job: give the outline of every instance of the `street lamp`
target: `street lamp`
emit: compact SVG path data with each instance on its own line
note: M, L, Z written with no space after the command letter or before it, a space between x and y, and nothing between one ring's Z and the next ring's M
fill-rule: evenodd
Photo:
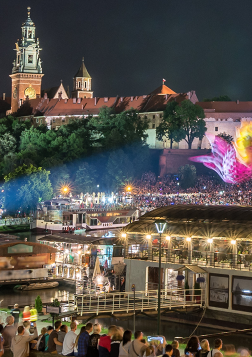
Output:
M162 234L164 231L166 226L166 222L164 219L160 219L155 221L155 225L158 233L159 233L160 237L159 238L159 262L158 281L158 312L157 331L157 335L161 334L160 333L161 315L161 292L161 244Z

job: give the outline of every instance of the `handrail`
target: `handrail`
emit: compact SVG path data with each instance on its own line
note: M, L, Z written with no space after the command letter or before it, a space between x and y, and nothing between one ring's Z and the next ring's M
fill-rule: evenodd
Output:
M117 292L115 293L83 294L75 294L73 300L64 305L63 312L72 311L74 306L76 308L75 312L82 317L85 314L95 314L106 313L125 312L129 313L134 311L134 292ZM172 308L190 306L202 306L205 302L205 289L191 289L187 290L178 288L176 289L161 289L161 309L167 309L171 310ZM148 310L157 310L158 290L149 290L147 291L135 291L135 310L142 312Z

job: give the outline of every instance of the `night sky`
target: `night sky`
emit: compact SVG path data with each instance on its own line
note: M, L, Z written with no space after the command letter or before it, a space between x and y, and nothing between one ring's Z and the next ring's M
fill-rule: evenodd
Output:
M92 78L94 96L126 96L147 94L162 84L162 78L166 79L166 85L178 93L195 89L199 99L207 98L219 95L228 95L234 100L252 100L252 28L251 24L252 0L126 0L53 0L31 1L9 0L1 1L0 22L0 97L4 91L10 96L11 81L9 77L15 55L14 49L16 40L21 38L21 23L27 19L27 6L31 6L31 17L36 26L36 34L43 49L41 53L43 72L42 88L59 85L62 78L65 88L68 84L72 91L72 79L79 67L84 55L86 66Z

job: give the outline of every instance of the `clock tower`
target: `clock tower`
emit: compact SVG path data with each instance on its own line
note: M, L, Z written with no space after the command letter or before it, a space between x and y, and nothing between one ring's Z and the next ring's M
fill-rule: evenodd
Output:
M12 74L10 75L12 82L11 111L15 113L26 98L33 99L41 96L41 83L43 75L42 73L41 60L39 56L40 50L39 39L34 37L36 28L30 16L31 7L28 7L28 18L22 25L22 37L21 41L17 40L15 51L16 51L16 58L13 63Z

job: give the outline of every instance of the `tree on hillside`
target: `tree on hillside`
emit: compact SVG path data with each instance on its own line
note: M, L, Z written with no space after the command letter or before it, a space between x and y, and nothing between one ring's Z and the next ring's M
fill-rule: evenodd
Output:
M176 114L180 117L181 123L181 128L184 132L184 138L188 145L188 148L191 149L192 143L195 138L202 140L206 130L207 130L204 119L205 118L204 111L200 106L194 104L189 100L184 100L176 109Z
M15 152L16 148L16 141L15 137L8 133L6 133L0 137L0 155L3 156L9 153L14 152Z
M78 171L77 169L74 185L75 190L79 193L91 193L95 191L96 187L97 174L96 170L94 166L85 162L80 165Z
M140 117L136 111L132 109L127 111L122 112L118 114L114 114L112 109L105 107L101 109L98 117L93 117L90 124L92 125L96 134L97 142L102 147L108 149L113 149L138 142L145 143L147 136L146 131L148 128L148 122Z
M116 190L120 187L122 187L125 183L133 180L134 174L134 167L132 162L129 158L124 152L124 151L120 149L121 150L116 150L110 153L107 163L106 177L106 181L109 186L114 190Z
M226 95L222 95L218 97L214 97L210 99L208 98L203 99L203 102L207 102L218 101L232 101L232 99L228 96Z
M4 177L5 181L4 187L5 197L5 203L4 205L7 211L14 212L17 210L28 212L30 210L34 210L38 202L51 199L53 192L51 184L49 177L50 172L45 170L41 168L37 168L32 165L28 166L27 165L23 165L18 167L12 172Z
M182 128L182 124L180 116L178 115L177 114L176 110L178 106L177 102L173 101L168 103L163 113L163 118L159 126L157 127L156 132L156 137L161 141L163 140L163 136L170 140L170 149L172 149L173 141L178 142L183 139L185 138L184 132Z
M181 166L179 169L179 180L180 186L184 189L185 189L196 186L195 185L196 177L196 169L194 165L190 165L188 164L184 166Z

